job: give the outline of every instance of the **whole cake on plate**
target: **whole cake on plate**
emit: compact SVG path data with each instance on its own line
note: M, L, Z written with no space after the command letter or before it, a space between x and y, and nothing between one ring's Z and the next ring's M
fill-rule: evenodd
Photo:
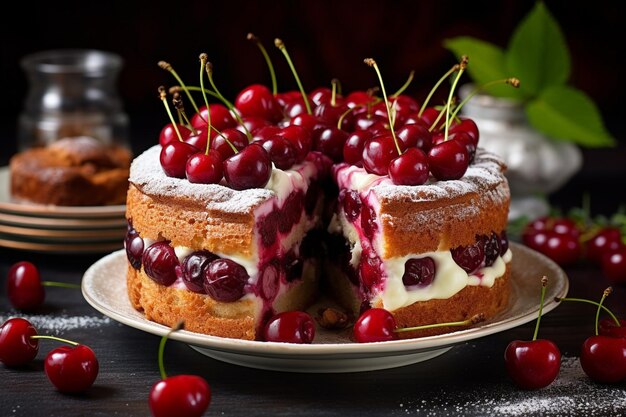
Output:
M384 308L394 315L398 328L465 320L475 315L494 316L508 304L511 254L505 232L510 196L502 159L478 147L479 132L472 120L455 118L451 104L444 109L422 106L405 94L379 97L359 90L343 97L334 89L320 88L307 95L292 92L277 94L258 84L242 90L232 106L228 100L200 108L190 121L184 113L178 91L174 91L174 104L188 122L180 125L173 120L162 129L159 143L136 158L131 165L127 202L128 231L125 242L128 263L127 284L131 304L149 319L170 326L183 319L188 330L218 336L263 341L265 323L280 312L306 310L322 289L355 316L370 308ZM400 337L416 337L454 330L443 327L424 331L403 333ZM466 61L449 72L461 74ZM161 89L161 98L168 108L167 94Z

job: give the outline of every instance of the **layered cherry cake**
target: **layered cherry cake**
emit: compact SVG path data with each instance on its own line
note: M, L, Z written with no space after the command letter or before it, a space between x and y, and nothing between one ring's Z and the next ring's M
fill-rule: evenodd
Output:
M135 159L131 167L127 204L128 232L125 244L129 260L127 279L129 295L134 308L144 311L146 318L171 326L183 318L187 330L219 336L246 339L257 339L261 325L272 313L305 309L317 296L319 270L304 236L320 224L321 195L319 185L329 171L330 160L320 153L311 152L304 161L285 171L274 168L268 183L262 188L235 190L221 184L194 184L184 179L167 177L159 164L160 146L154 146Z
M171 119L159 136L159 144L136 158L131 167L127 204L128 231L125 244L128 261L128 291L131 303L149 319L171 326L183 319L188 330L224 337L273 341L311 342L314 336L314 322L304 311L323 289L341 305L356 318L354 340L378 341L443 333L476 323L475 316L493 317L508 304L511 254L505 232L510 198L503 160L478 147L479 131L473 120L456 117L463 104L453 104L453 91L469 60L464 56L435 86L454 76L448 101L443 109L421 105L400 90L388 98L375 60L364 60L378 73L383 97L357 90L344 98L336 89L319 88L307 95L296 76L301 92L276 93L261 85L251 85L240 92L233 104L218 92L206 54L200 54L200 92L206 71L212 86L211 94L224 104L205 104L190 120L185 116L180 93L185 86L174 87L172 101L182 118L176 123L169 109L165 87L158 91ZM386 310L396 322L390 334L378 337L383 326L360 331L372 307ZM412 332L406 327L442 324ZM160 67L173 73L170 63L160 62ZM274 42L290 60L281 40ZM514 78L501 81L519 86Z

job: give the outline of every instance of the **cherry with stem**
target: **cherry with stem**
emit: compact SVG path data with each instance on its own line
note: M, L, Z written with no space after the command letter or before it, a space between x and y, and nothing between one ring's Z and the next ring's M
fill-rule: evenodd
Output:
M505 351L504 358L507 371L512 380L521 388L530 390L543 388L551 384L556 378L559 372L561 357L560 351L554 342L546 339L537 339L539 327L542 315L548 278L544 276L541 281L541 300L539 310L532 341L527 341L516 340L509 343Z
M184 323L181 321L166 334L162 338L159 345L158 356L158 361L161 378L162 379L152 386L149 397L149 404L152 415L156 417L167 417L177 415L181 415L193 417L198 417L202 416L210 404L211 396L211 391L209 385L204 378L196 375L180 375L168 377L165 371L163 360L165 345L167 340L172 333L184 328Z
M281 51L284 56L294 76L295 80L302 95L308 116L313 114L311 106L307 95L304 89L297 72L288 52L284 43L280 38L276 38L274 42L276 47Z

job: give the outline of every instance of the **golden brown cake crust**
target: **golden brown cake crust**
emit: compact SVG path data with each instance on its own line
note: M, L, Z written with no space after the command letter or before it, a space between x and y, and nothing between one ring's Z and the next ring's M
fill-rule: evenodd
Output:
M145 195L132 182L128 189L126 217L132 222L134 228L140 232L142 237L157 240L164 239L170 241L173 246L183 246L197 249L202 248L217 253L250 256L255 236L254 214L250 212L246 214L232 213L208 210L197 201L191 198L181 198Z
M483 314L486 320L494 316L507 306L510 295L510 281L511 267L509 263L503 276L496 279L492 287L476 286L468 286L453 296L447 299L438 299L415 303L392 312L396 320L397 327L408 327L426 324L443 323L467 320L478 314ZM436 335L461 330L470 326L462 327L445 327L409 332L398 333L400 338L410 338Z
M65 206L94 206L124 204L128 187L128 180L131 154L128 149L118 146L83 146L84 142L78 141L73 148L69 141L75 139L66 139L44 148L33 148L14 155L10 160L11 196L18 201Z
M222 337L250 340L255 340L255 306L253 302L248 300L240 300L235 302L227 303L227 308L223 308L225 303L216 302L211 297L184 289L163 286L156 283L140 270L136 270L129 264L127 274L127 289L131 303L135 309L144 312L146 319L171 327L183 319L185 323L185 330Z

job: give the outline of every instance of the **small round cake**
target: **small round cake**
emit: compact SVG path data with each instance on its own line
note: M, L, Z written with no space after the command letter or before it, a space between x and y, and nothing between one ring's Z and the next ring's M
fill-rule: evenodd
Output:
M124 204L128 187L128 181L131 153L127 148L115 145L107 145L94 138L82 136L60 139L45 147L32 148L14 155L10 161L10 184L11 196L15 201L63 206L95 206Z

